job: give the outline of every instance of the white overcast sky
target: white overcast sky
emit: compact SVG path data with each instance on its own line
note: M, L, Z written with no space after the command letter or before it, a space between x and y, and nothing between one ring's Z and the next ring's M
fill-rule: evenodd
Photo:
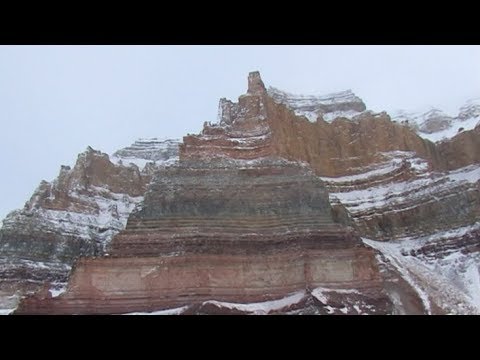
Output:
M89 146L110 153L133 142L137 137L181 137L187 133L196 133L201 130L203 122L216 120L218 99L224 97L234 100L246 90L246 79L249 71L259 70L265 83L293 93L321 94L350 89L363 99L368 108L376 111L401 109L414 110L436 106L454 115L465 100L480 97L480 46L0 46L0 220L12 209L21 208L42 179L54 180L62 164L74 165L77 155Z

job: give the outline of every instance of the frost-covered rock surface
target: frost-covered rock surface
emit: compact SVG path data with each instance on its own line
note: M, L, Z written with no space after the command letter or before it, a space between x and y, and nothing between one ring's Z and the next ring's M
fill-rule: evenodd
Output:
M358 97L350 90L321 96L309 95L299 95L288 93L273 87L269 87L268 93L275 101L286 105L294 111L297 115L306 117L309 121L314 122L320 117L327 122L331 122L337 118L344 118L351 119L365 111L366 107L362 100Z
M108 253L109 244L114 235L125 228L128 217L135 207L143 201L143 193L153 173L158 166L174 162L178 159L178 141L174 140L159 141L141 139L130 147L118 151L116 156L112 157L91 148L80 154L74 167L62 166L58 177L52 182L42 181L22 210L16 210L7 215L0 230L0 289L7 293L2 297L7 298L16 293L35 291L46 283L50 283L54 292L65 283L72 266L79 256L101 256Z
M392 120L405 124L415 129L420 136L433 142L438 142L450 139L459 133L474 129L476 125L480 123L480 98L475 98L467 101L459 110L457 116L451 116L436 108L431 108L426 111L411 112L403 110L399 110L391 114Z
M435 309L442 309L441 313L454 314L480 314L480 255L478 251L470 252L468 247L478 246L480 223L472 225L434 233L427 236L400 238L390 242L380 242L364 238L366 244L378 250L384 258L400 271L402 275L416 291L423 301L425 308L429 314L435 313ZM468 245L464 244L469 238L471 240Z
M115 163L124 165L133 164L137 165L141 169L143 169L147 163L153 163L159 165L169 164L178 160L178 146L180 143L180 139L141 138L137 140L131 145L115 152L111 157L111 161Z
M448 172L431 171L426 162L411 153L396 152L387 154L391 158L384 163L357 175L322 179L328 184L332 203L338 202L348 210L358 230L364 237L364 242L380 252L382 261L399 273L402 278L413 288L422 301L426 313L441 314L480 314L480 284L479 280L480 254L480 165L474 164Z
M444 113L441 109L431 108L421 111L398 110L389 114L393 121L402 124L411 128L423 138L434 142L438 142L450 139L461 132L471 130L480 122L480 97L469 100L459 108L457 116ZM372 113L366 106L364 102L350 90L326 95L299 95L286 92L270 86L267 93L278 103L285 104L299 116L307 118L311 122L315 122L320 118L329 123L338 118L356 120L362 115Z

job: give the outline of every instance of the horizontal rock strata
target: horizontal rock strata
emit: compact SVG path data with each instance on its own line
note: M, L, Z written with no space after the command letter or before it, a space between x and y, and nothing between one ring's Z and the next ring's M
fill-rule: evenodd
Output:
M125 227L128 216L137 204L142 201L146 186L150 182L155 165L148 165L141 169L135 164L114 164L108 155L89 148L79 155L74 167L62 166L58 177L52 182L43 181L26 204L23 209L11 212L3 222L3 226L0 230L0 289L5 292L5 298L35 291L47 284L52 284L53 288L58 288L67 281L72 265L81 256L98 256L105 253L113 236ZM134 153L132 149L129 153L133 160L148 162L143 153ZM155 158L155 150L151 148L147 155ZM176 151L172 156L178 156Z
M201 134L185 136L177 151L176 142L145 138L109 157L95 152L93 164L74 171L64 167L57 182L70 191L58 190L59 185L42 183L24 210L9 216L0 236L3 251L19 259L20 267L1 257L0 266L7 279L29 279L39 286L43 281L64 282L72 262L51 260L75 255L109 256L82 259L75 268L67 292L55 298L47 289L23 301L18 313L114 313L143 312L198 314L211 313L242 313L341 314L380 313L411 314L480 313L479 241L480 195L478 101L463 106L456 118L434 110L416 117L406 113L392 120L388 114L372 112L350 91L324 96L297 96L272 88L266 89L258 73L250 73L247 93L234 102L220 99L218 123L205 123ZM100 221L107 214L116 220ZM34 244L32 236L45 240ZM87 220L74 214L89 214ZM88 234L79 240L78 233Z
M391 311L391 303L382 289L382 283L373 251L364 246L359 237L352 229L334 220L335 210L330 206L328 193L323 183L306 164L278 158L270 142L270 115L265 104L269 99L259 76L254 73L249 76L248 93L240 98L239 104L223 104L221 125L206 125L202 135L185 137L180 149L180 163L158 170L145 193L142 205L130 215L126 229L113 238L108 257L82 260L77 265L65 293L57 297L39 294L24 301L16 313L120 313L154 311L171 308L194 307L193 313L215 312L230 306L221 304L270 302L289 297L293 293L304 292L303 306L281 310L332 313L341 310L350 313L387 313Z

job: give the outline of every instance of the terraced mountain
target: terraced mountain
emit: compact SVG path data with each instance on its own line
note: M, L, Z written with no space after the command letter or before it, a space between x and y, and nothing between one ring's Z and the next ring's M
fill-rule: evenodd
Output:
M4 308L13 308L22 297L17 313L174 313L405 314L480 313L480 198L480 126L475 101L462 108L457 117L449 119L432 112L422 126L411 126L414 121L368 111L362 101L350 91L324 96L297 96L272 88L266 89L258 73L250 73L247 93L234 102L221 98L218 123L205 123L201 134L185 136L175 152L175 142L141 141L111 156L87 149L73 169L63 168L57 181L42 184L23 210L9 214L0 233L1 274ZM458 122L475 124L433 143L425 135L447 131ZM57 289L68 280L65 293Z

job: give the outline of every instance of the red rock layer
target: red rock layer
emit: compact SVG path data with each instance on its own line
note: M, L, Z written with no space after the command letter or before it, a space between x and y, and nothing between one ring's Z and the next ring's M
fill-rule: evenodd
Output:
M379 295L380 279L374 264L373 253L365 248L330 251L297 248L278 252L274 254L222 255L203 254L165 257L160 255L156 257L85 259L79 262L70 282L69 290L58 298L40 297L30 298L23 302L17 313L67 314L100 314L123 313L138 311L153 311L161 309L195 305L211 300L239 303L250 303L277 299L299 290L323 287L355 289L359 292L369 295L371 303L380 303L386 308L387 300Z
M233 103L224 99L220 101L219 124L205 123L202 134L184 137L184 141L180 148L180 159L219 156L227 156L239 159L251 159L269 155L280 156L291 160L308 162L318 175L334 177L359 173L363 167L384 161L381 152L398 151L414 151L418 156L428 160L433 167L443 167L445 162L438 156L434 143L421 139L411 128L394 123L386 113L376 114L367 112L357 117L355 121L339 118L330 123L320 120L313 123L304 118L296 116L286 105L277 103L258 85L255 93L250 92L239 97L238 103Z

